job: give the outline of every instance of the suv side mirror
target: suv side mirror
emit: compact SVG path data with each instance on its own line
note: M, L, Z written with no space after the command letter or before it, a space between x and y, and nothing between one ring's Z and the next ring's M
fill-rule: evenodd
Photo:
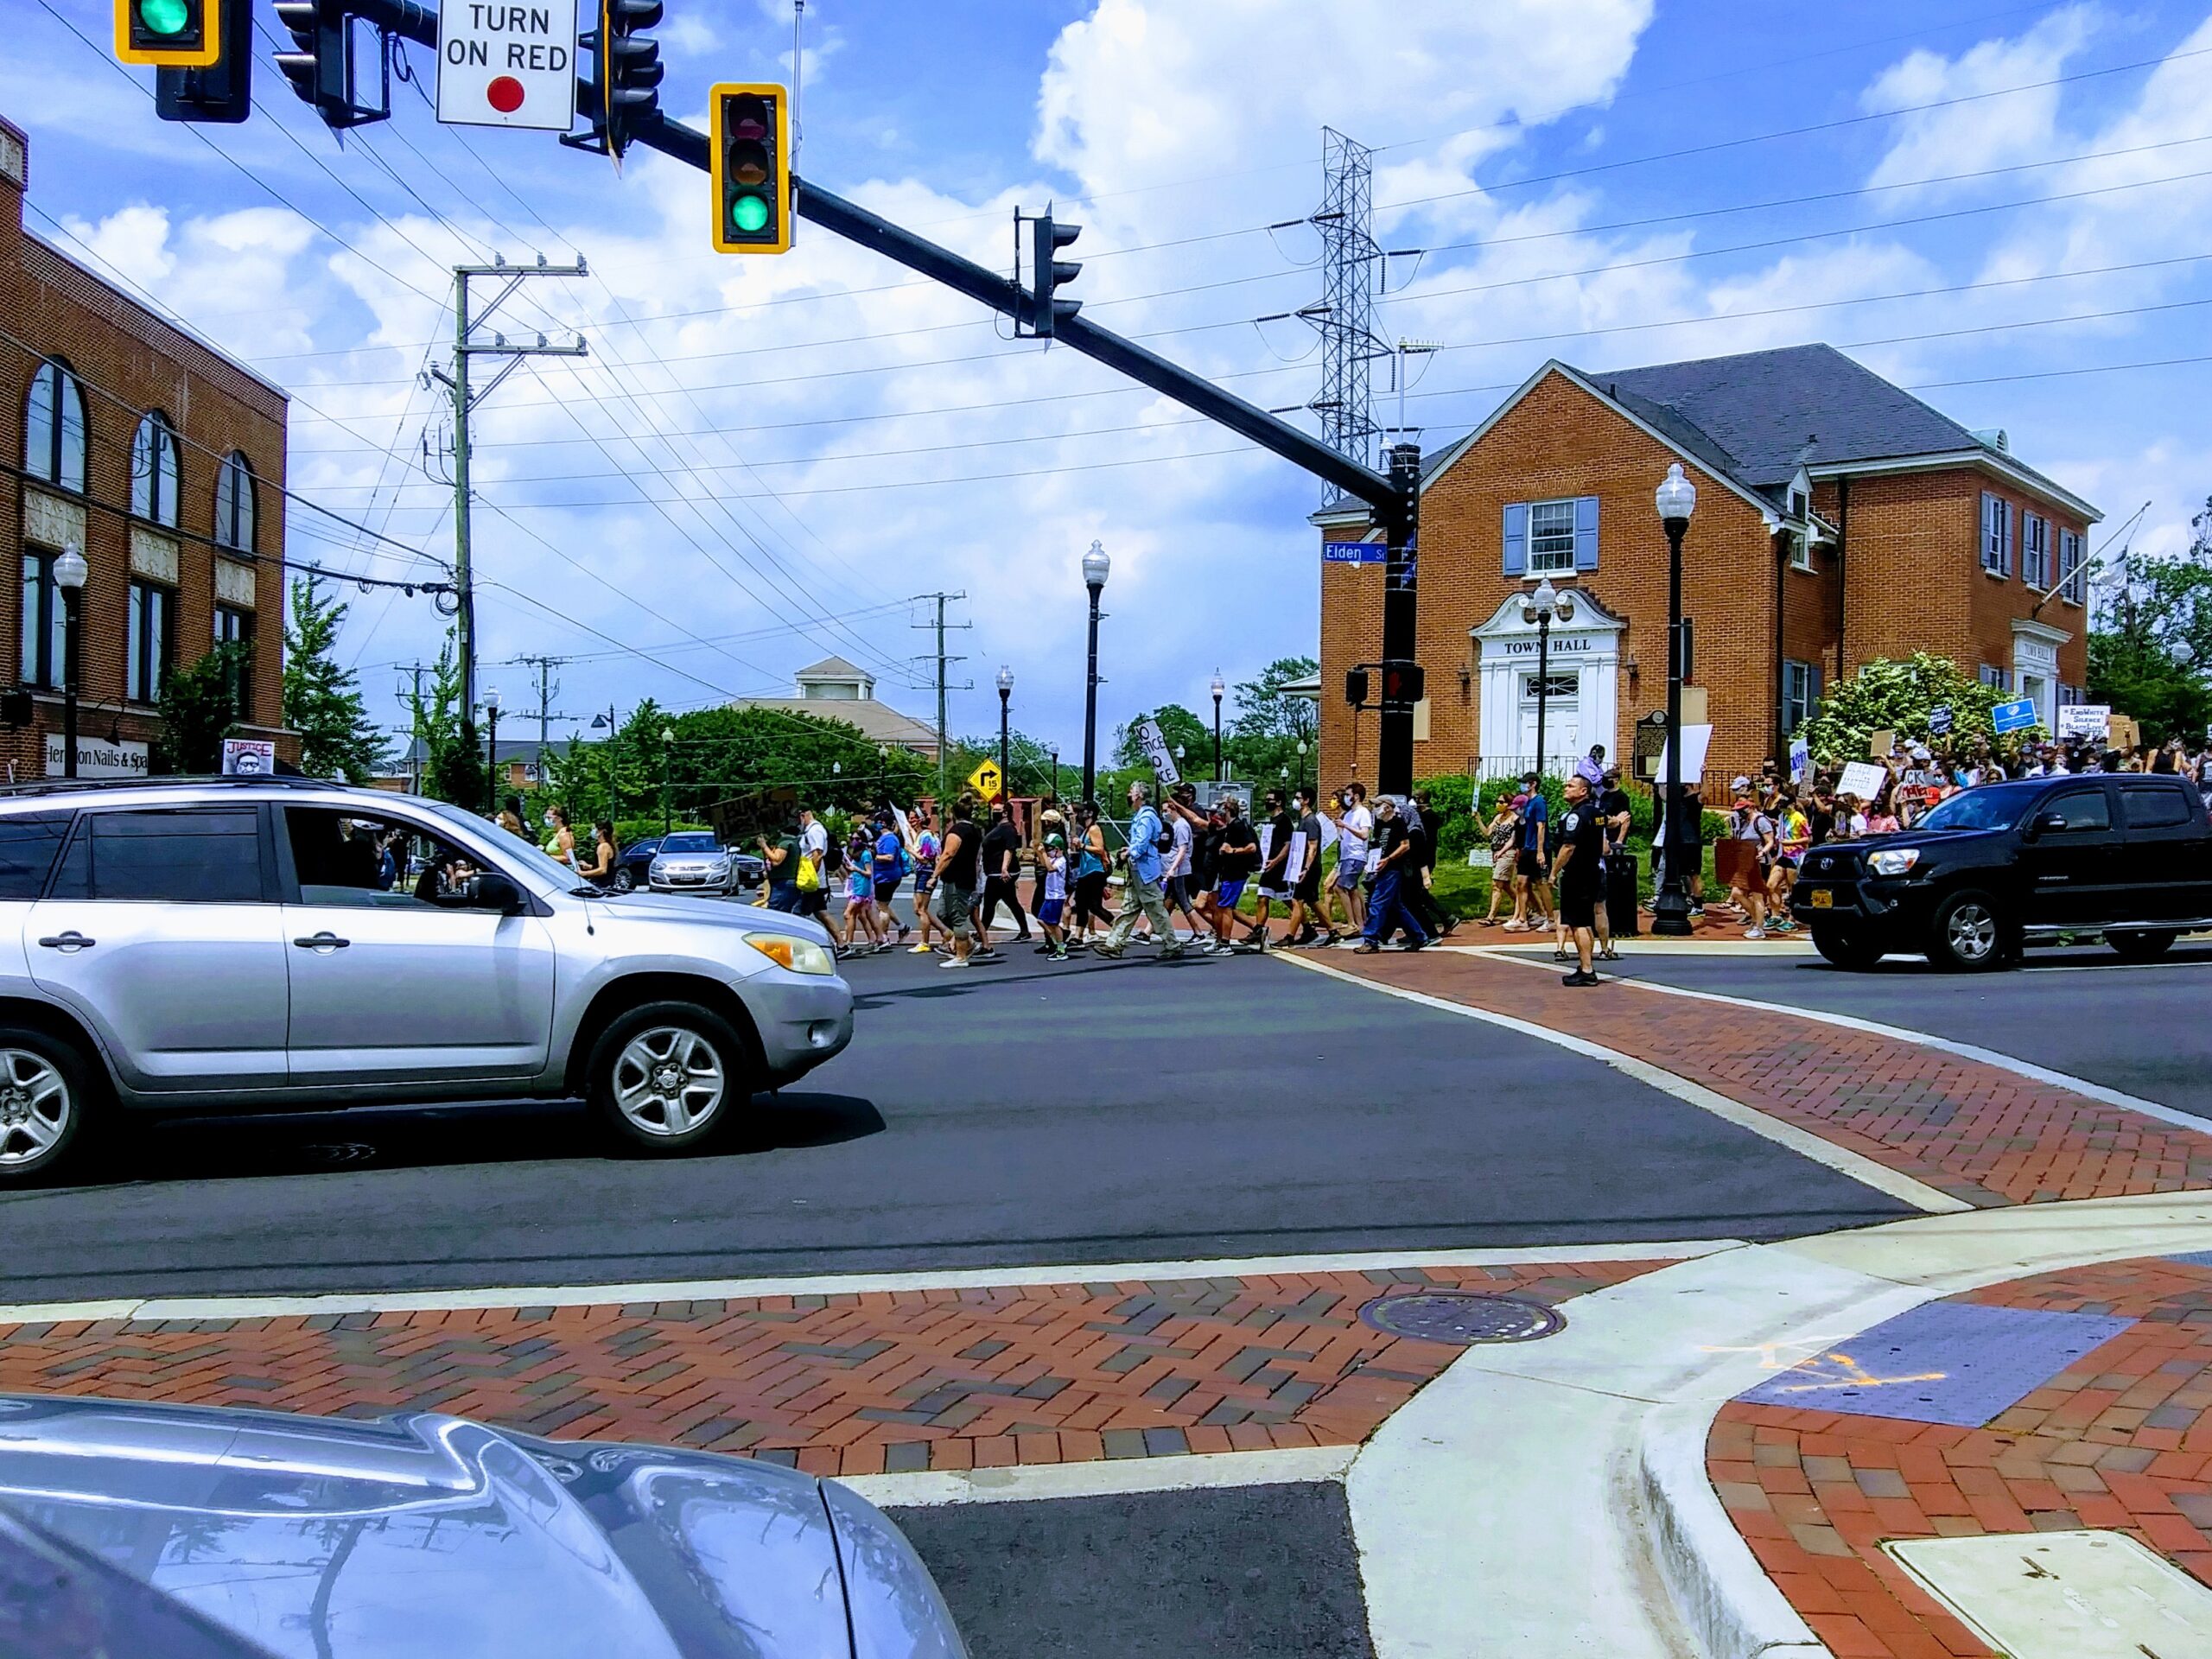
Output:
M2063 812L2052 811L2038 816L2031 827L2032 837L2049 832L2063 832L2071 827L2070 820Z
M522 891L512 879L503 874L487 871L477 874L471 880L466 907L502 914L517 914L525 907Z

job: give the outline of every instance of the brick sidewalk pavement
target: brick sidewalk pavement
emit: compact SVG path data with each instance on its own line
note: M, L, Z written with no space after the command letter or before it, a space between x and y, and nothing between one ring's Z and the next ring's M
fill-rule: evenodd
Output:
M1617 979L1597 989L1571 989L1527 963L1456 953L1390 953L1364 957L1333 951L1322 959L1329 969L1514 1017L1614 1049L1702 1085L1978 1207L2212 1188L2212 1134L2187 1129L1932 1047L1781 1014L1669 995Z
M2212 1584L2212 1267L2191 1261L2154 1259L2063 1270L1972 1293L1937 1306L2011 1307L2103 1315L2135 1322L1978 1427L1735 1402L1722 1408L1708 1438L1708 1470L1726 1508L1760 1562L1838 1659L1937 1659L1993 1652L1881 1553L1880 1540L2086 1528L2121 1529ZM1804 1363L1809 1375L1845 1364L1853 1343Z
M1386 1293L1446 1287L1506 1292L1554 1305L1665 1265L1664 1262L1607 1262L883 1293L639 1305L415 1312L149 1323L115 1320L0 1327L0 1389L347 1415L432 1408L550 1436L640 1440L761 1457L827 1476L1358 1443L1459 1354L1459 1347L1394 1338L1361 1322L1359 1308Z

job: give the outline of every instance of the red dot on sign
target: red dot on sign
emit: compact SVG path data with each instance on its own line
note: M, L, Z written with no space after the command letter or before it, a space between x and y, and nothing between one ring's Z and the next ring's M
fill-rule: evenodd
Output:
M493 109L502 113L512 113L520 108L524 100L524 90L521 82L514 77L503 75L492 79L486 89L486 98Z

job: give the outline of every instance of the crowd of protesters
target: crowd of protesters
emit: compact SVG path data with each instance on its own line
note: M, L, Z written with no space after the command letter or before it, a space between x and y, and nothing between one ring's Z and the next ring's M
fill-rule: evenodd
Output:
M756 840L768 907L818 918L844 957L906 949L953 970L1004 960L992 931L1001 911L1015 930L1011 942L1062 962L1084 950L1110 960L1147 944L1163 959L1344 944L1372 954L1396 939L1416 951L1455 931L1433 894L1440 821L1427 790L1373 798L1357 782L1324 796L1313 788L1267 789L1251 806L1233 791L1203 807L1188 783L1159 794L1141 781L1129 785L1125 828L1092 804L1042 801L1027 839L1007 804L964 794L943 806L884 807L836 836L812 810ZM2212 799L2212 743L2195 749L2180 740L2124 753L2082 739L1999 747L1980 738L1949 743L1899 741L1874 761L1880 775L1866 796L1844 791L1845 768L1770 762L1732 780L1713 862L1726 896L1710 904L1753 940L1794 929L1788 906L1797 868L1812 847L1907 830L1949 795L1998 779L2127 771L2187 774ZM1631 802L1601 745L1576 764L1554 804L1533 771L1480 823L1491 874L1488 911L1476 925L1550 937L1569 985L1596 985L1595 962L1618 960L1614 935L1638 931ZM578 838L560 807L544 812L544 850L588 880L608 880L618 856L611 823ZM1707 809L1699 785L1684 788L1686 880L1693 916L1708 913L1704 877ZM1655 887L1664 882L1668 842L1663 801L1653 832ZM516 798L499 822L526 835ZM895 906L911 882L911 924Z

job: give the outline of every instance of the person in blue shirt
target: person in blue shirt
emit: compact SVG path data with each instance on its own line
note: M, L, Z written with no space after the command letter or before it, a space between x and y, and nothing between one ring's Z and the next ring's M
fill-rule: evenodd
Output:
M880 815L875 822L878 831L868 858L878 931L888 940L889 931L895 928L899 943L904 943L910 931L907 925L898 919L892 904L907 868L903 842L886 815Z
M1164 870L1160 844L1165 831L1161 818L1149 803L1147 786L1141 781L1130 784L1128 797L1132 815L1126 852L1125 889L1122 909L1103 940L1093 948L1096 953L1110 958L1122 956L1140 914L1150 919L1154 938L1162 946L1160 960L1173 959L1184 953L1164 900L1162 880Z
M1528 798L1522 812L1522 839L1519 865L1525 883L1516 890L1516 914L1504 927L1507 931L1549 931L1553 908L1548 845L1548 812L1540 776L1531 770L1522 779Z

